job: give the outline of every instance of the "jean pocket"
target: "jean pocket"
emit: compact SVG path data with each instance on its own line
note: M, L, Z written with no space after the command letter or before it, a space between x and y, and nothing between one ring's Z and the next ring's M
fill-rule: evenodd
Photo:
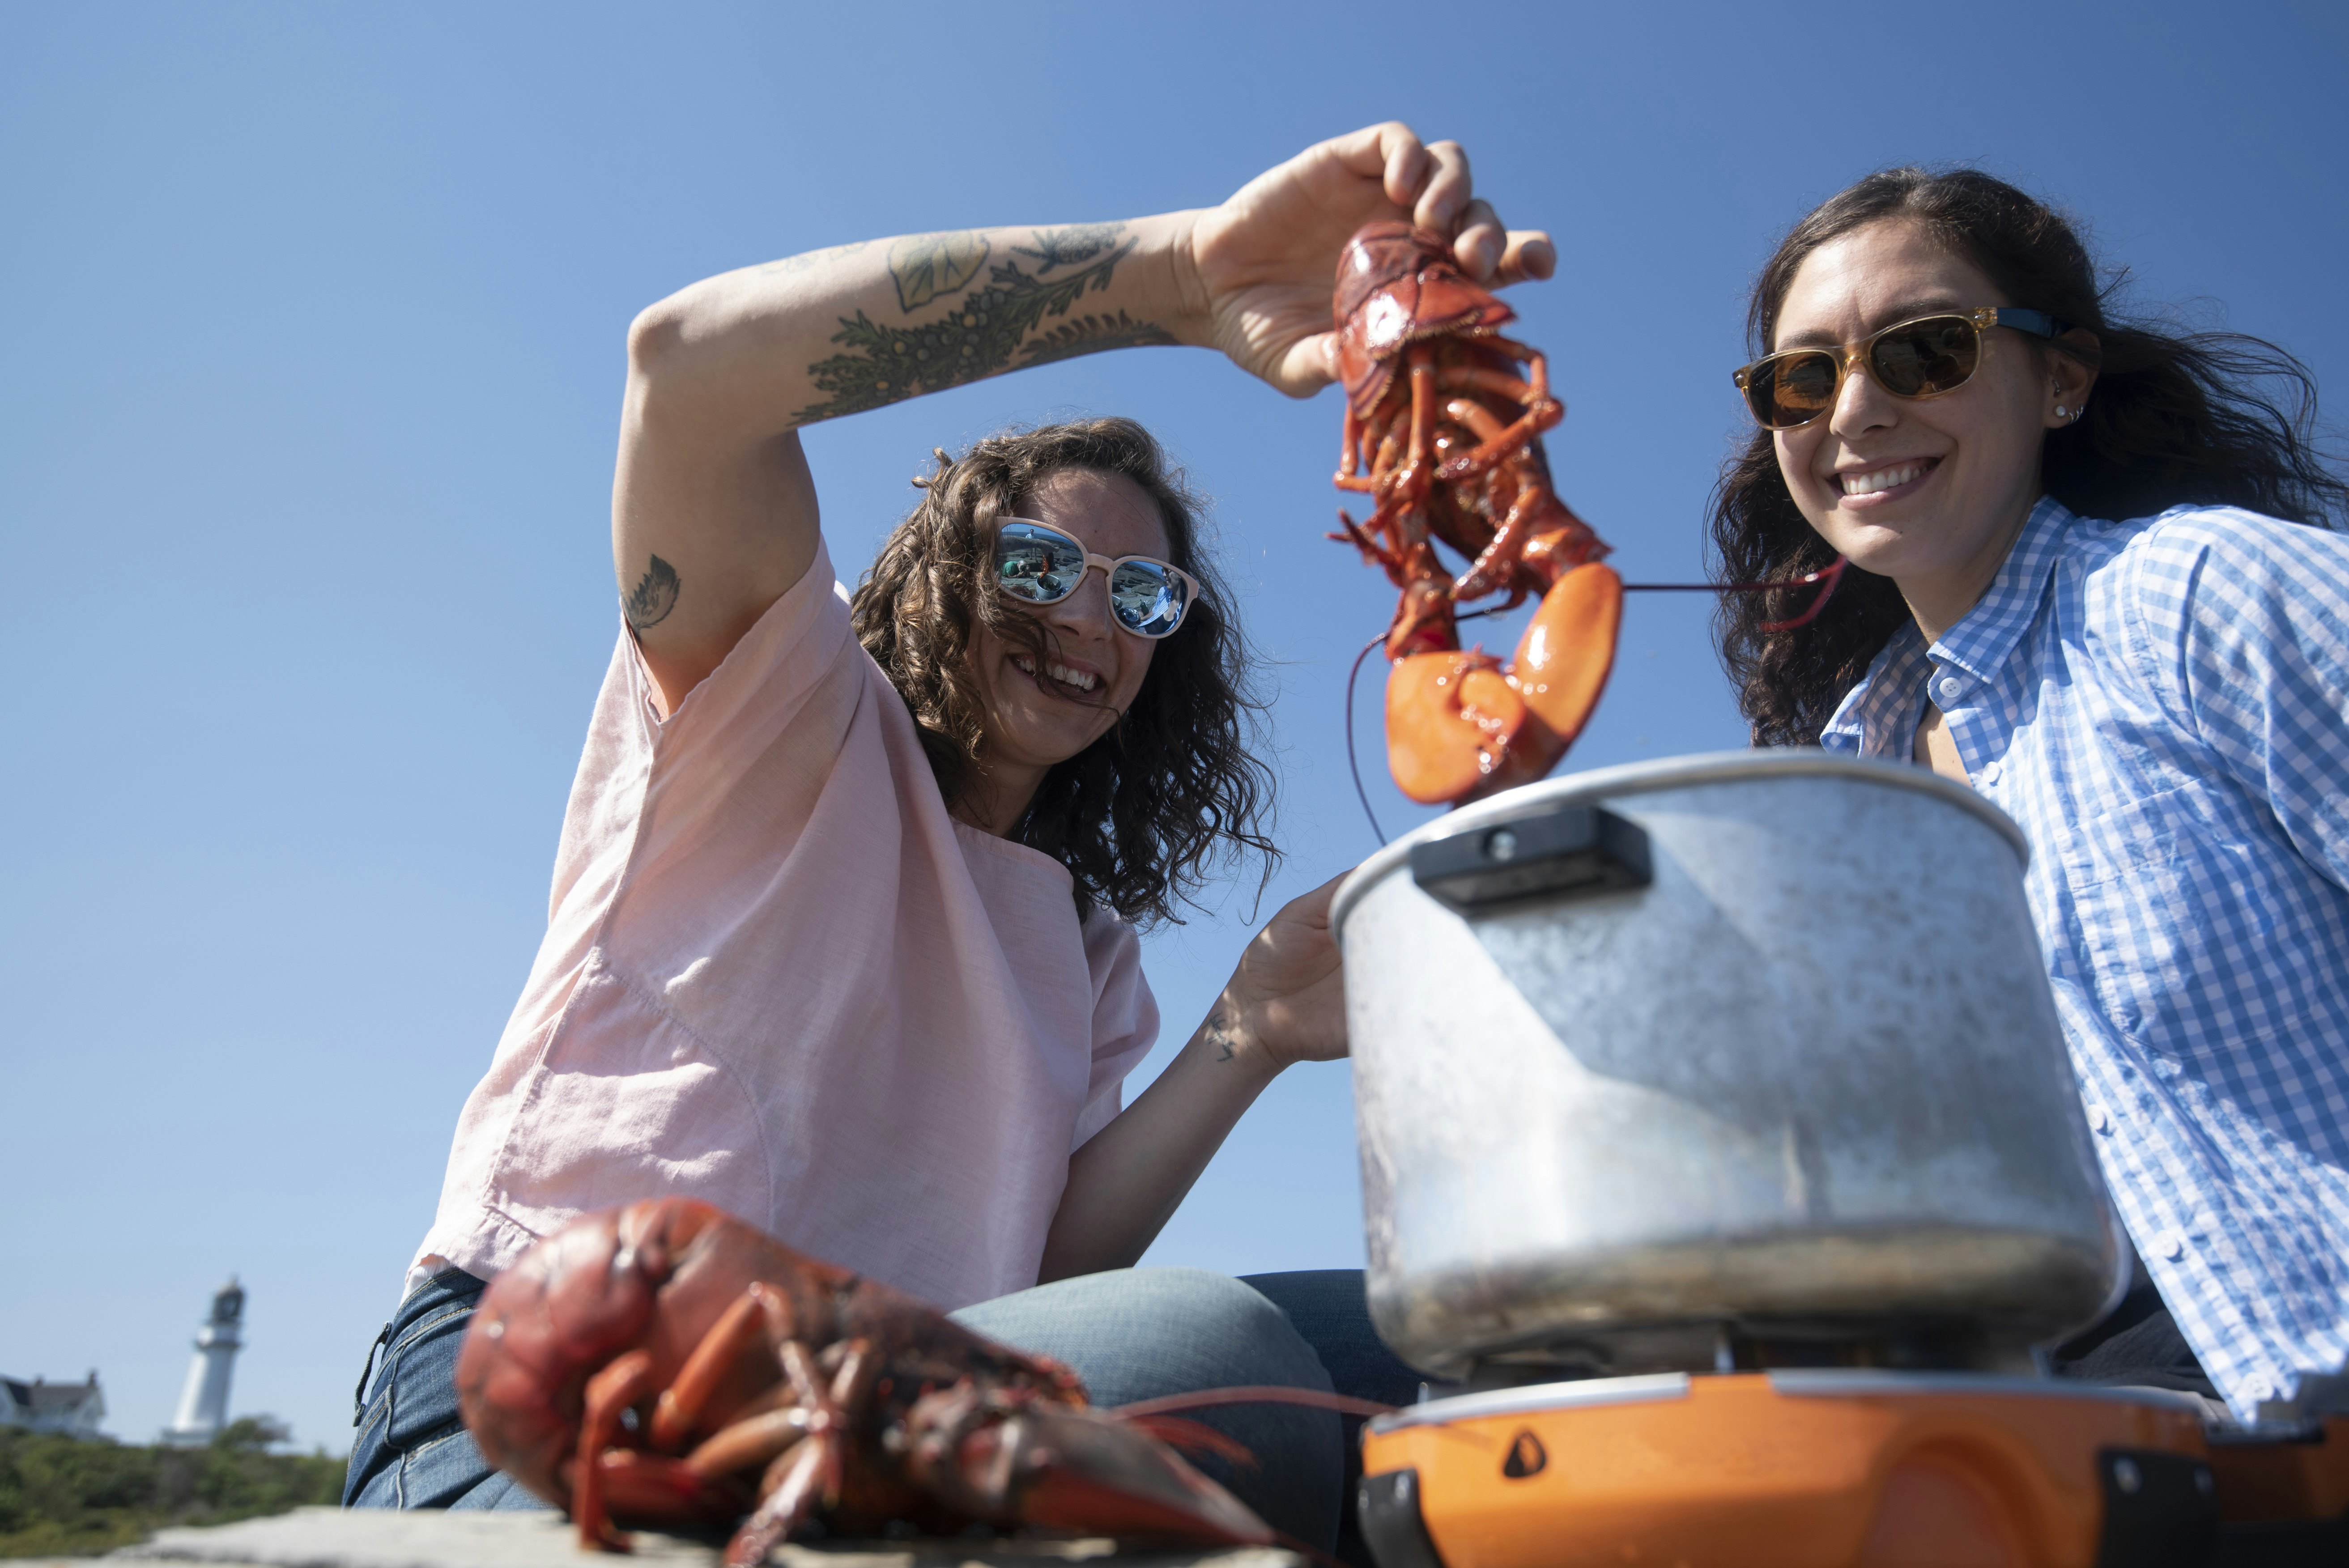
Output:
M434 1312L398 1336L387 1352L381 1380L384 1398L388 1400L384 1440L396 1450L408 1451L460 1424L454 1375L457 1360L475 1305L470 1300Z

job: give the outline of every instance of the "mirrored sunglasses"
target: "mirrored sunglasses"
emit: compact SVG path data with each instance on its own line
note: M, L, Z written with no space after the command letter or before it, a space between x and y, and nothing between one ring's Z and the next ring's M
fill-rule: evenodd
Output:
M1888 393L1905 399L1923 399L1952 391L1965 384L1980 366L1982 332L1999 325L2052 340L2074 328L2044 312L2013 307L1987 307L1970 312L1936 315L1891 325L1858 344L1781 351L1737 369L1733 376L1756 421L1769 430L1793 429L1811 422L1833 409L1844 377L1858 365Z
M1109 604L1119 625L1133 634L1155 641L1174 633L1202 593L1196 578L1171 563L1144 556L1108 557L1087 552L1080 541L1058 529L1028 518L1002 517L994 547L995 581L1002 593L1024 603L1040 606L1056 603L1076 592L1091 567L1098 566L1107 574Z

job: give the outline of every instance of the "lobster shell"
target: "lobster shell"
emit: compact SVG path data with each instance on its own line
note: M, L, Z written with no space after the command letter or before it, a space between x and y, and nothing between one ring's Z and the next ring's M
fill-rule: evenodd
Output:
M1452 262L1450 242L1434 232L1399 221L1365 225L1350 239L1340 257L1332 310L1338 321L1340 379L1355 417L1367 419L1393 381L1396 356L1411 343L1431 338L1486 335L1516 318L1513 309L1485 289L1469 281Z

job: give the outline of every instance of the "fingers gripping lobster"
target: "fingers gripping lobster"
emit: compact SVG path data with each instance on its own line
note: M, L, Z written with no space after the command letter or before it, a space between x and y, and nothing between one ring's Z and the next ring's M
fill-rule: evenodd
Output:
M1362 227L1341 253L1334 307L1346 410L1338 487L1371 495L1375 509L1361 525L1340 510L1341 533L1402 591L1385 645L1392 665L1386 702L1390 767L1402 792L1423 804L1458 803L1543 777L1563 755L1595 707L1610 669L1620 614L1621 582L1600 560L1609 548L1554 494L1540 436L1563 419L1564 406L1550 395L1544 356L1497 333L1516 313L1455 269L1443 236L1399 222ZM1541 602L1510 663L1458 645L1456 606L1505 593L1508 609L1537 594ZM1433 550L1439 541L1469 562L1455 579Z
M462 1415L487 1459L573 1517L584 1544L625 1550L615 1519L649 1524L740 1524L726 1552L731 1568L749 1568L805 1522L820 1517L844 1533L874 1534L895 1521L946 1534L977 1524L1169 1537L1213 1544L1269 1543L1274 1533L1246 1507L1152 1436L1154 1429L1214 1447L1224 1439L1174 1418L1125 1422L1093 1409L1069 1369L988 1341L903 1294L802 1255L704 1202L671 1198L591 1214L538 1244L490 1284L471 1324L456 1371Z

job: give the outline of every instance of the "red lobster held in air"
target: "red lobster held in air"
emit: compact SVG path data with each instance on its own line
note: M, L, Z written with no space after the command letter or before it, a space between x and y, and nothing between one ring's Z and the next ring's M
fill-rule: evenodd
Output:
M626 1549L613 1519L652 1524L740 1523L726 1552L731 1568L749 1568L802 1523L817 1517L845 1533L876 1534L894 1522L944 1534L976 1524L1174 1538L1208 1544L1268 1544L1275 1535L1255 1514L1150 1434L1232 1449L1216 1432L1174 1418L1121 1419L1093 1409L1070 1370L983 1339L907 1295L802 1255L703 1202L668 1198L589 1215L538 1244L490 1284L471 1324L456 1371L462 1415L487 1459L541 1497L570 1511L584 1544Z
M1443 236L1399 222L1362 227L1340 255L1334 310L1347 407L1338 486L1374 496L1375 511L1361 525L1341 510L1342 534L1402 591L1385 644L1392 665L1386 704L1390 769L1404 794L1423 804L1459 803L1547 775L1588 721L1610 670L1620 614L1621 582L1599 559L1609 549L1554 493L1539 435L1562 420L1565 407L1549 394L1545 356L1496 333L1516 313L1457 271ZM1509 609L1534 593L1542 600L1510 664L1457 645L1456 606L1506 592ZM1438 540L1469 561L1455 580L1433 549Z

